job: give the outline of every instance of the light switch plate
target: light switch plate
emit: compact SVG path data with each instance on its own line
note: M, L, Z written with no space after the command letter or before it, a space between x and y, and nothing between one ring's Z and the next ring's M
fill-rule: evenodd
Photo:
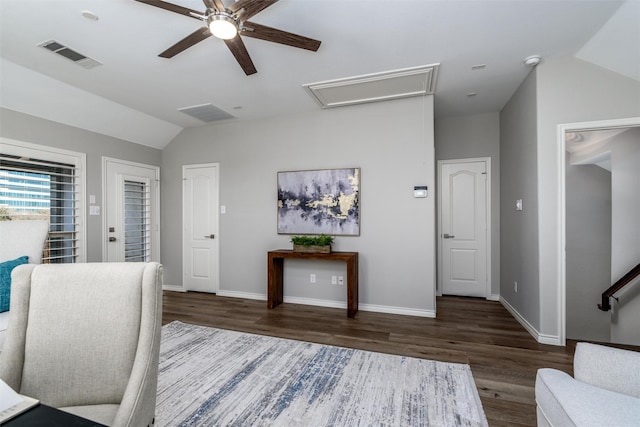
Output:
M522 199L518 199L517 201L516 199L516 211L522 211L523 209L523 203Z
M426 198L428 195L428 187L426 186L414 186L414 197L417 198Z

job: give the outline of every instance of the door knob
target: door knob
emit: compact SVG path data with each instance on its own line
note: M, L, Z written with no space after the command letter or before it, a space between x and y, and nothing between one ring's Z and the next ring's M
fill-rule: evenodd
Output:
M116 241L116 237L109 237L108 241L110 242L114 242Z
M443 238L448 239L456 238L455 237L454 235L450 235L446 233L443 236Z
M205 236L204 235L205 238L214 239L215 237L215 235L213 234Z

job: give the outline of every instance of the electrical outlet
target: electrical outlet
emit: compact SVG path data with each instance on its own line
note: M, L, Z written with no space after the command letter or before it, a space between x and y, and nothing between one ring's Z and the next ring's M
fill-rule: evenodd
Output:
M516 281L514 281L514 292L517 293L518 291L518 282Z
M337 275L336 277L335 275L331 277L331 283L334 285L338 284L337 283Z
M338 285L344 285L344 276L338 276Z
M310 283L316 283L316 274L311 274L310 277Z

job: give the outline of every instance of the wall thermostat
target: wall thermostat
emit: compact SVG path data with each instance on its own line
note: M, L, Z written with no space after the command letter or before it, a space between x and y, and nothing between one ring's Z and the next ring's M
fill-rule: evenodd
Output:
M428 195L428 187L426 186L414 186L414 197L417 198L426 198Z

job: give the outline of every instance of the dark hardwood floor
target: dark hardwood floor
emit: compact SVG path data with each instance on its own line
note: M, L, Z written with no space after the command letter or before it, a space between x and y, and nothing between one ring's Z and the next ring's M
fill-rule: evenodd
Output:
M435 360L470 364L490 426L532 426L536 424L534 389L536 370L542 367L552 367L571 373L575 342L569 342L567 348L538 344L500 303L477 299L457 297L438 297L437 302L437 319L358 311L355 319L348 319L345 310L290 304L284 304L268 310L264 301L219 297L212 294L164 292L163 324L176 320L196 324L247 332Z

